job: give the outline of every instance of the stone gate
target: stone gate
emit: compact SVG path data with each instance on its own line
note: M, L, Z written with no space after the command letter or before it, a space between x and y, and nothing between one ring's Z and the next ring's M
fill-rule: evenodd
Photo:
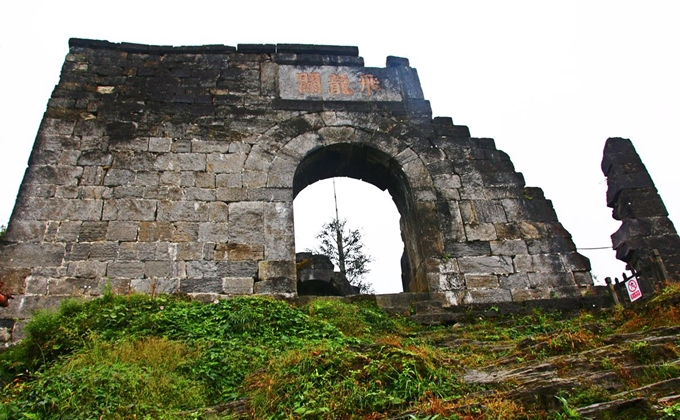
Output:
M107 283L117 292L184 292L198 297L216 294L297 294L292 200L306 185L335 175L360 179L389 191L399 211L405 251L402 265L404 291L435 294L445 304L504 302L577 296L592 283L588 259L577 253L574 244L540 189L527 187L506 153L496 149L492 138L472 138L467 127L453 124L450 118L433 118L416 73L405 58L388 57L385 68L366 68L356 47L297 45L263 45L168 47L72 39L60 79L48 104L0 254L0 274L6 290L18 295L1 317L26 318L34 308L52 304L67 296L99 294Z

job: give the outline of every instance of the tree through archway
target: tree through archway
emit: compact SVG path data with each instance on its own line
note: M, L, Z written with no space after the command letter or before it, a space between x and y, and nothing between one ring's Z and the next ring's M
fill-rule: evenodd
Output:
M422 272L424 259L423 246L429 240L419 235L418 219L414 211L415 207L410 183L399 162L387 154L365 143L337 143L328 146L316 148L307 153L297 166L293 181L293 196L296 197L303 189L319 180L336 177L348 177L365 181L382 190L388 191L400 215L399 225L402 239L404 243L404 252L400 262L403 291L423 291L427 286Z
M373 260L369 267L370 271L364 278L373 285L376 294L397 293L404 291L401 280L401 258L404 249L399 227L399 213L388 191L382 191L369 183L345 177L317 181L300 192L294 202L296 252L303 252L318 245L317 235L323 225L335 217L335 213L332 180L335 179L339 206L340 219L347 219L349 228L361 230L363 243Z

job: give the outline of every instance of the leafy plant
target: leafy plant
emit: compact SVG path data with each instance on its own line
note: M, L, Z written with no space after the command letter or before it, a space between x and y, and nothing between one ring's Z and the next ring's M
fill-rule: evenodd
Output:
M670 406L666 407L665 407L661 410L661 414L663 414L662 420L671 420L680 419L680 403L676 403Z
M580 419L581 417L576 409L572 408L569 404L566 398L562 396L556 395L555 397L560 403L563 416L560 418L571 419Z

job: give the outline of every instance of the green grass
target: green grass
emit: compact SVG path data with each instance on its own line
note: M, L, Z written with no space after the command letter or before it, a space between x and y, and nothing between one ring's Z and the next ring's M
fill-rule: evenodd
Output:
M115 295L109 293L93 301L65 301L57 311L38 313L26 327L27 337L20 343L0 353L0 419L64 419L73 418L140 419L231 418L210 408L241 400L249 401L246 418L387 418L401 415L405 418L446 418L475 419L508 418L569 418L573 408L610 399L610 393L589 385L560 395L553 411L524 404L504 395L514 384L472 386L461 379L466 368L502 364L507 368L597 348L609 334L677 324L677 299L680 289L674 286L635 312L620 309L569 316L537 310L528 315L475 319L455 327L425 327L404 318L391 317L370 302L349 303L335 299L319 299L298 308L282 301L260 297L240 297L207 304L189 301L179 296ZM593 360L602 371L618 372L632 386L680 376L680 367L665 362L679 356L674 344L653 347L641 341L621 345L621 354L646 366L633 378L613 359L602 357ZM676 406L662 407L667 418L676 418Z

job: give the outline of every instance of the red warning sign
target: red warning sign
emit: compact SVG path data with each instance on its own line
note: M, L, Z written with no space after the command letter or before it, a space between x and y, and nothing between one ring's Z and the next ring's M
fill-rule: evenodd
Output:
M632 302L642 297L642 293L640 289L639 285L636 279L634 278L632 279L631 279L626 282L626 286L630 299L631 303Z

